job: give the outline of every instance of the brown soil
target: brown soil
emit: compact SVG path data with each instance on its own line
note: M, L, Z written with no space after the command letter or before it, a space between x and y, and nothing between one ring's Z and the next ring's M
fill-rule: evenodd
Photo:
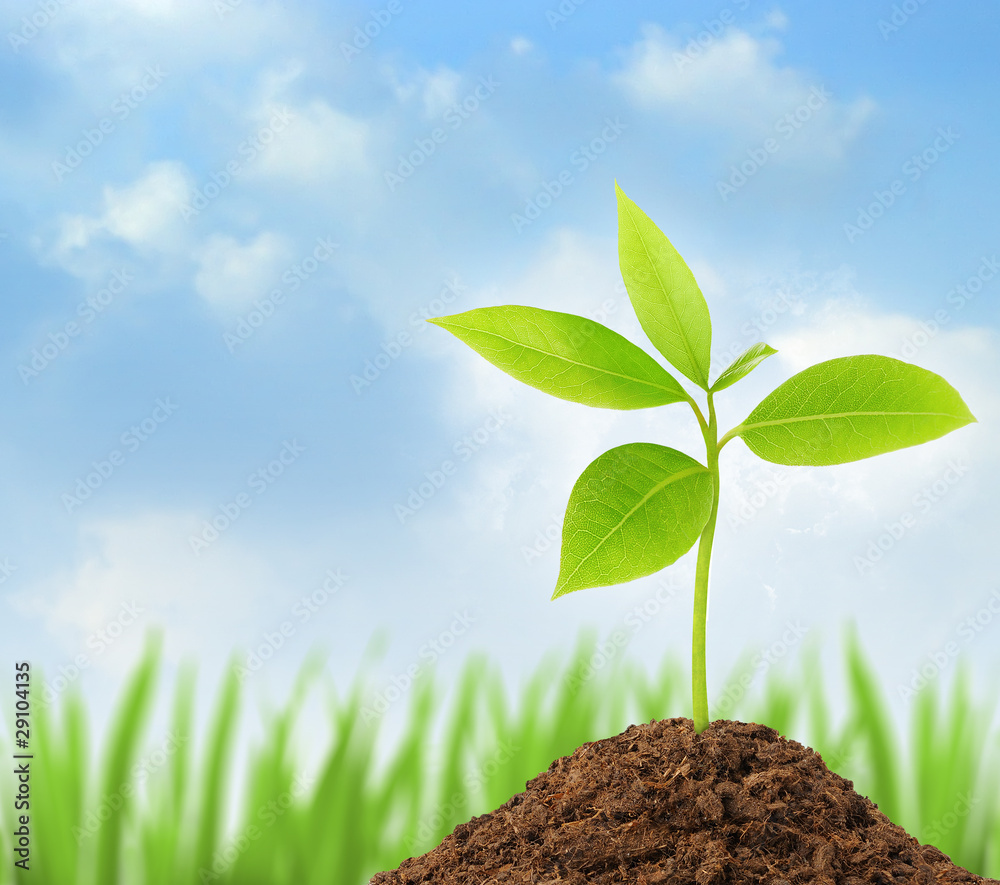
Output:
M848 781L828 769L819 754L765 726L719 719L698 736L690 719L676 718L628 728L621 736L582 745L573 755L559 759L500 808L457 827L435 850L372 878L371 885L460 885L582 885L586 883L633 883L637 885L707 885L711 883L785 885L868 885L872 883L995 883L956 866L936 847L922 845L887 818Z

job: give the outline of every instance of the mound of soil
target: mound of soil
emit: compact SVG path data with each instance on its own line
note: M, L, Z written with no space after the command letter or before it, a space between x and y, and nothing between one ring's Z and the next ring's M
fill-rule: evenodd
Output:
M952 864L938 848L920 844L853 789L853 783L828 770L819 754L765 726L718 719L697 736L691 719L677 718L631 727L620 736L582 745L573 755L559 759L500 808L460 826L433 851L373 877L370 885L522 885L632 883L636 885L743 885L861 885L899 883L995 883Z

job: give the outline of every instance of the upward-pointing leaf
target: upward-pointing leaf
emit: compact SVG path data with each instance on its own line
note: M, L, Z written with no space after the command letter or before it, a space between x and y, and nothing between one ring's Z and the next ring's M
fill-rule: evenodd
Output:
M686 400L688 395L676 380L646 352L609 328L580 316L523 306L506 305L476 309L430 321L451 332L488 360L515 378L554 396L591 406L618 409L646 408Z
M710 390L714 393L729 387L740 380L752 371L766 358L778 352L765 343L758 343L751 346L737 357L733 362L719 377L712 386Z
M636 443L616 447L599 456L582 473L571 492L563 528L560 571L553 599L579 589L626 582L656 572L673 562L690 549L708 521L713 501L713 478L707 468L689 456L674 449L650 443Z
M823 466L849 462L933 440L976 420L957 391L936 373L880 354L836 358L813 366L792 377L767 396L735 431L760 458L779 464Z
M711 353L711 322L708 306L691 271L668 239L638 206L626 196L616 183L619 225L619 259L624 282L640 324L652 343L668 361L694 383L707 390Z

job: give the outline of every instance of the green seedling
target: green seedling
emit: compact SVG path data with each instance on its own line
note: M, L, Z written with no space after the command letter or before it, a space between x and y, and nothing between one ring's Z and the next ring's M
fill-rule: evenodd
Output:
M825 361L796 374L772 391L742 422L719 437L714 396L744 378L776 350L761 342L750 347L713 381L709 381L711 322L707 303L690 269L665 235L617 185L620 269L633 307L649 340L673 367L707 395L705 412L677 379L642 349L606 326L576 315L517 305L481 308L430 320L450 332L514 378L554 396L590 406L626 410L685 402L692 408L706 443L705 464L675 449L652 443L633 443L608 450L586 467L571 491L563 526L560 569L552 599L580 589L623 583L655 573L676 561L699 540L695 581L692 656L693 719L698 733L709 726L705 648L709 569L719 503L719 455L725 444L738 436L758 457L777 464L825 466L860 460L935 439L976 420L957 391L939 375L884 355L848 356Z

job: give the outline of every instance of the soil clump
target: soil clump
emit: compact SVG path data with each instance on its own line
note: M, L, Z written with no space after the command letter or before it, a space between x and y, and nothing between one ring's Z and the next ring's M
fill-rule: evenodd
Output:
M697 736L691 719L676 718L632 726L619 736L586 744L557 761L497 810L462 824L435 849L372 878L371 885L586 885L724 885L893 885L900 882L921 885L1000 885L1000 880L983 878L954 865L938 848L922 844L882 814L870 800L854 791L852 782L828 770L819 754L763 725L718 719Z

